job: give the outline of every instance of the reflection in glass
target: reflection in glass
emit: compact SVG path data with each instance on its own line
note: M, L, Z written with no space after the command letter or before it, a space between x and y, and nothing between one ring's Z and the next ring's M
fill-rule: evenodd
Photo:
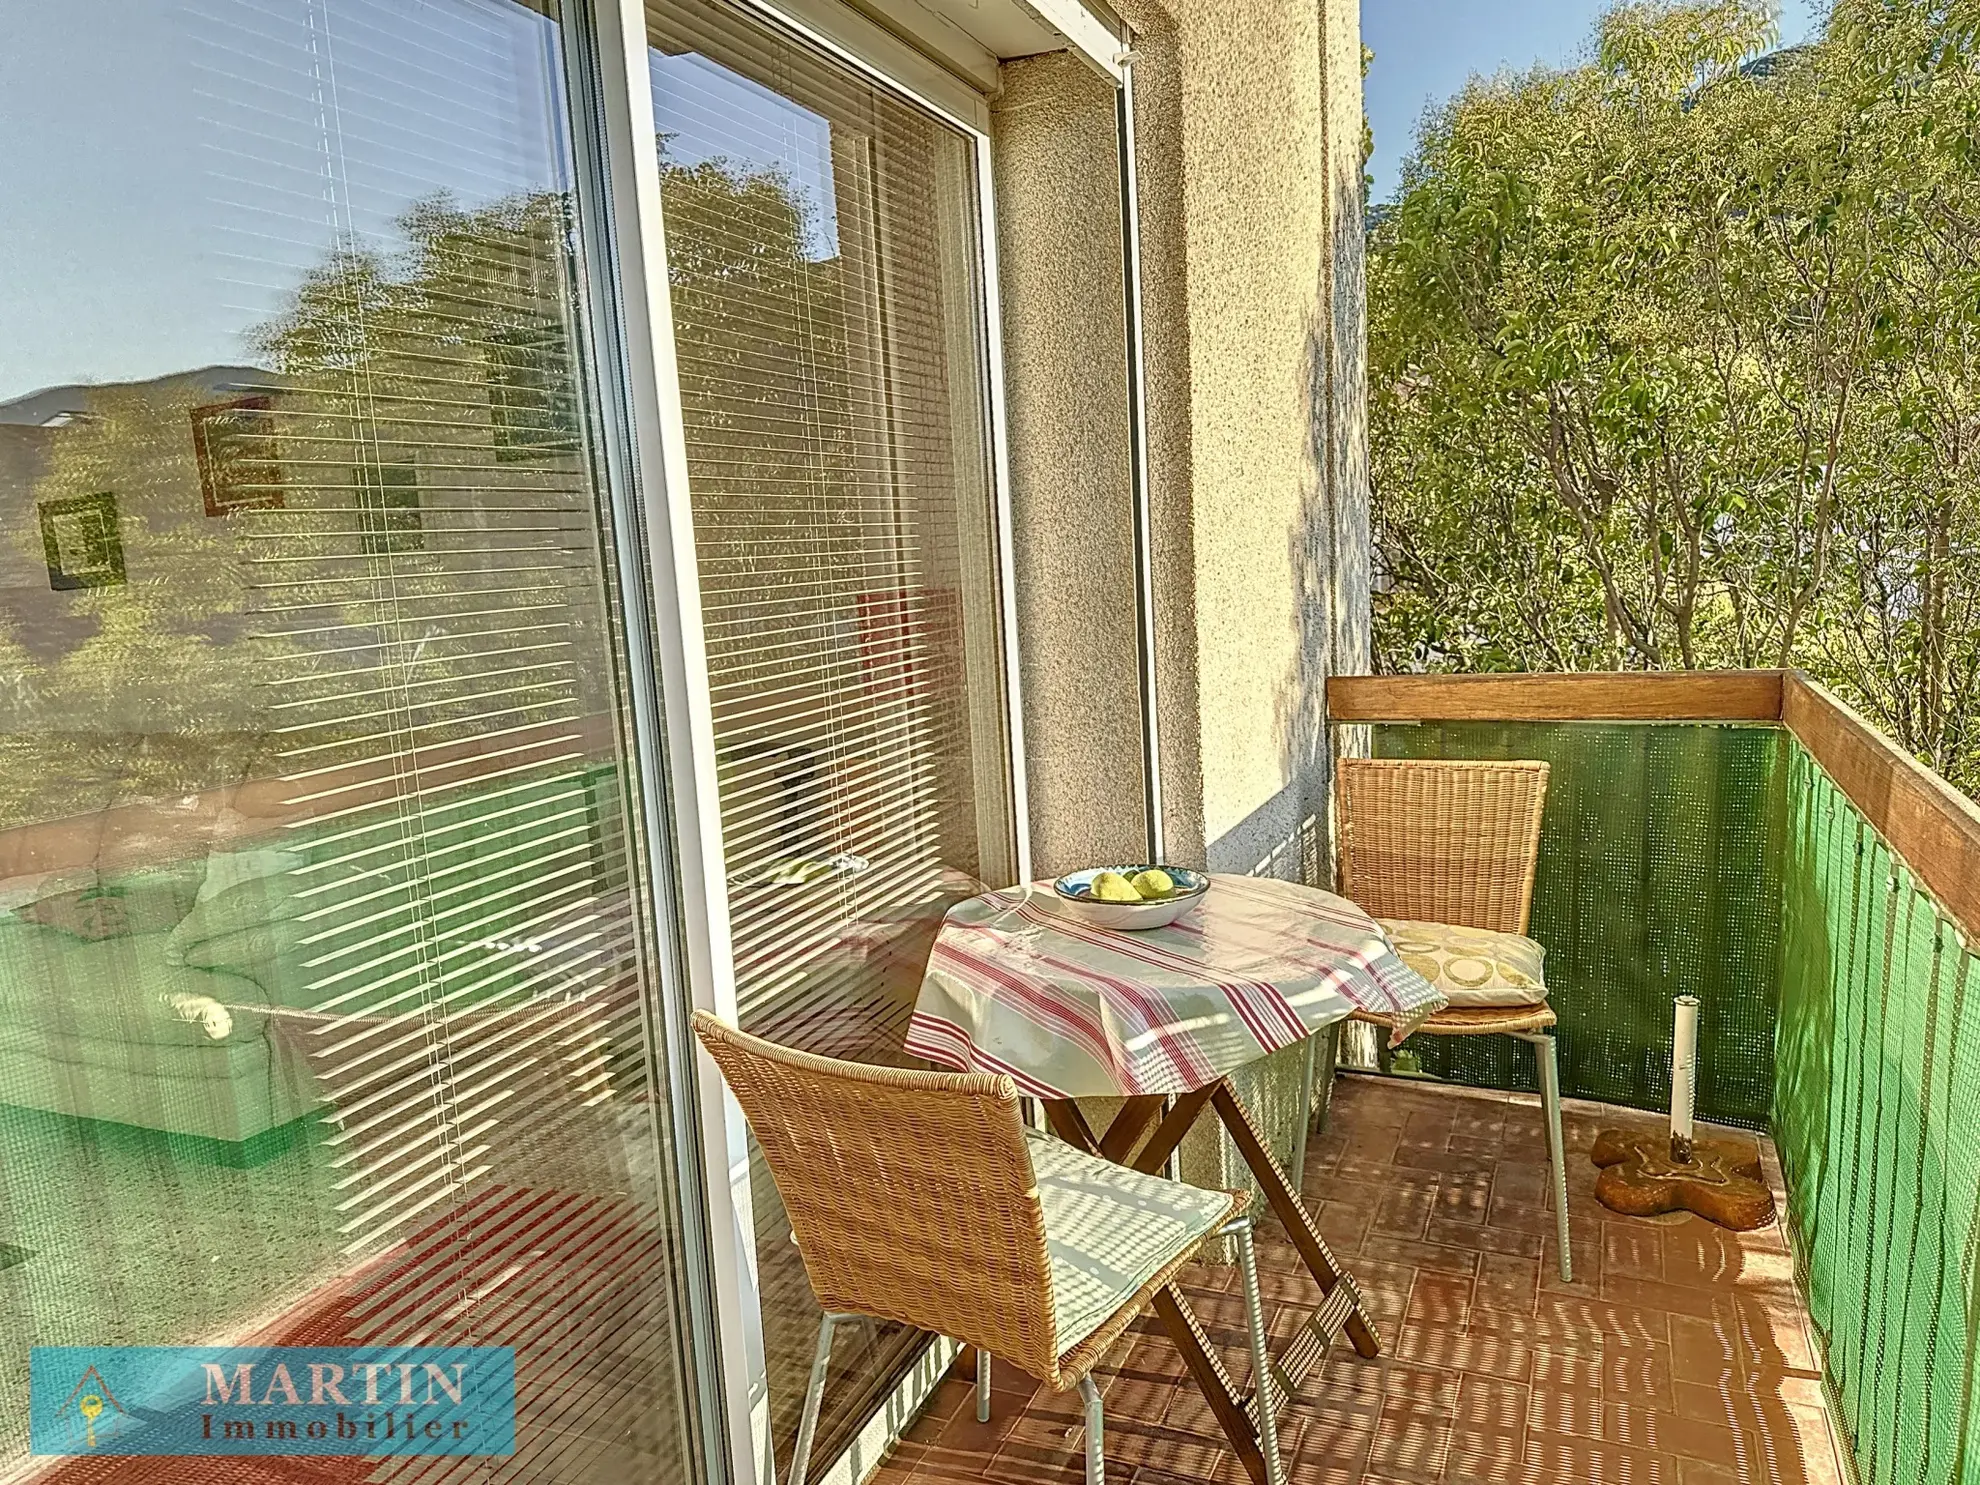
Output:
M900 1063L909 1016L936 928L949 905L1012 879L1014 868L994 553L974 147L963 135L791 41L699 0L647 7L669 268L712 696L740 1014L745 1028L789 1045L869 1062ZM757 1161L752 1179L774 1442L787 1461L818 1320L769 1172ZM838 1450L918 1349L921 1338L887 1329L842 1335L819 1444L821 1460Z
M573 233L555 16L509 0L189 0L170 6L0 3L0 199L45 203L0 225L0 503L0 1314L0 1475L25 1455L29 1345L230 1341L507 1343L519 1349L519 1453L513 1461L448 1463L428 1477L588 1481L686 1478L674 1235L642 1005L655 999L636 928L619 692L574 313ZM202 1483L202 1460L158 1461L146 1478Z

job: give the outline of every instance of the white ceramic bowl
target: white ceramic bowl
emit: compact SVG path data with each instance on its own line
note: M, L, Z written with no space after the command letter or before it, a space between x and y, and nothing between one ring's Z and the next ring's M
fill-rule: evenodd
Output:
M1145 930L1169 925L1196 903L1209 888L1208 875L1190 869L1164 865L1159 868L1169 874L1177 885L1177 891L1170 897L1133 903L1123 903L1095 900L1091 895L1092 881L1104 871L1116 871L1130 879L1150 867L1143 865L1096 867L1062 876L1053 883L1060 912L1090 926L1123 930Z

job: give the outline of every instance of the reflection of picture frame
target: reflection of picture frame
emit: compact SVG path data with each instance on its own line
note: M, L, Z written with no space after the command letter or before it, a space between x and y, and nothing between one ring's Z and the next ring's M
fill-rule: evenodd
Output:
M492 332L485 344L492 439L497 461L517 461L578 452L580 432L576 385L566 331L559 322L547 320Z
M280 509L285 503L271 397L256 394L194 408L191 415L206 515L212 518L245 509Z
M372 462L353 466L352 476L359 512L359 528L363 553L376 556L421 551L425 546L416 466L408 462L394 463Z
M38 511L51 590L62 591L123 586L127 578L115 495L109 491L40 503Z

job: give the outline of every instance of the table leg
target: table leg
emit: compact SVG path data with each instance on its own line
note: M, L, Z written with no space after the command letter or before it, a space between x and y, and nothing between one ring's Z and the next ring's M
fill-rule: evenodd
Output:
M1358 1354L1368 1359L1381 1354L1380 1340L1369 1323L1360 1291L1327 1246L1301 1196L1280 1168L1246 1110L1225 1081L1212 1089L1212 1104L1299 1253L1305 1267L1322 1290L1325 1301L1279 1364L1292 1389L1322 1356L1334 1330L1343 1326Z
M1269 1485L1269 1473L1249 1411L1252 1400L1239 1392L1179 1288L1172 1282L1151 1298L1151 1310L1170 1338L1254 1485ZM1153 1133L1131 1161L1115 1160L1148 1173L1160 1170L1202 1110L1209 1106L1212 1090L1206 1089L1180 1096L1167 1114L1162 1114L1162 1097L1130 1097L1104 1136L1097 1136L1081 1110L1071 1100L1045 1100L1045 1113L1055 1132L1070 1145L1094 1154L1104 1154L1110 1148L1130 1147L1159 1118ZM1273 1401L1282 1405L1284 1396L1274 1396Z

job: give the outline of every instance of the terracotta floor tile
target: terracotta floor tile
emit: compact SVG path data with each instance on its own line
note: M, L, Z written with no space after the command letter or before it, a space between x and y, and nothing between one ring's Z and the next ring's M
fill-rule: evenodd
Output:
M1452 1415L1393 1401L1384 1407L1367 1460L1366 1473L1399 1482L1436 1482L1443 1477L1453 1423Z
M1667 1222L1617 1218L1594 1202L1586 1153L1598 1128L1654 1117L1570 1105L1567 1116L1574 1283L1562 1285L1554 1268L1551 1182L1533 1100L1344 1077L1336 1092L1332 1131L1310 1143L1306 1188L1323 1228L1363 1291L1388 1354L1365 1362L1340 1339L1287 1407L1282 1428L1291 1485L1843 1485L1808 1326L1779 1231L1729 1235L1687 1216ZM1076 1485L1083 1480L1083 1436L1077 1397L1034 1397L1029 1378L998 1362L995 1416L988 1426L973 1421L973 1357L965 1356L873 1485ZM1242 1470L1160 1326L1144 1316L1097 1373L1107 1401L1109 1485L1247 1485ZM1240 1386L1249 1373L1235 1268L1202 1266L1185 1271L1183 1287ZM1320 1297L1275 1219L1260 1229L1261 1282L1277 1339L1287 1339Z
M1610 1442L1634 1448L1686 1458L1693 1458L1736 1470L1743 1456L1734 1429L1628 1403L1607 1402L1602 1407L1603 1437Z
M1436 1195L1434 1186L1393 1188L1382 1196L1367 1229L1366 1239L1370 1245L1379 1245L1381 1241L1392 1236L1413 1239L1422 1239L1429 1218L1435 1206Z
M1476 1161L1484 1168L1495 1164L1502 1152L1502 1142L1498 1132L1476 1133L1460 1128L1453 1131L1446 1148L1453 1154L1464 1156Z
M1351 1353L1329 1357L1316 1391L1379 1409L1390 1402L1409 1403L1430 1411L1449 1413L1457 1407L1462 1374L1452 1369L1421 1364L1394 1354L1367 1360Z
M1482 1427L1457 1419L1452 1425L1446 1453L1445 1471L1441 1479L1451 1485L1531 1485L1538 1478L1526 1458L1527 1438L1524 1429L1503 1430Z
M1600 1298L1604 1264L1604 1247L1600 1223L1584 1220L1572 1222L1570 1233L1571 1279L1562 1279L1559 1270L1557 1237L1550 1221L1542 1235L1540 1286L1543 1292L1579 1295L1588 1298Z
M1613 1400L1633 1403L1666 1411L1677 1411L1673 1383L1671 1348L1661 1344L1628 1344L1606 1339L1599 1364L1604 1396Z
M1600 1328L1580 1318L1547 1308L1550 1296L1543 1294L1535 1314L1524 1315L1502 1310L1480 1308L1473 1311L1469 1326L1470 1332L1534 1354L1543 1351L1571 1351L1599 1358L1608 1339Z
M1669 1319L1675 1374L1694 1381L1715 1382L1727 1376L1743 1376L1772 1369L1814 1374L1814 1357L1804 1329L1790 1317L1782 1317L1759 1305L1743 1305L1721 1319L1708 1320L1687 1316L1673 1316Z
M1385 1234L1370 1234L1363 1244L1363 1252L1368 1256L1391 1262L1443 1273L1475 1275L1479 1264L1478 1252L1458 1245L1429 1243Z
M1467 1224L1483 1224L1488 1213L1492 1181L1489 1170L1468 1169L1443 1173L1439 1179L1432 1216L1438 1219Z
M1360 1252L1373 1212L1372 1207L1353 1202L1328 1199L1320 1203L1315 1212L1316 1226L1324 1240L1344 1259Z
M1605 1268L1602 1284L1602 1297L1619 1303L1711 1320L1731 1313L1735 1303L1735 1292L1720 1286L1690 1286L1618 1276L1608 1270L1605 1256Z
M1525 1340L1471 1330L1456 1332L1433 1327L1405 1326L1397 1332L1394 1341L1397 1356L1422 1364L1525 1383L1530 1377L1534 1350Z
M1406 1313L1406 1323L1459 1330L1466 1324L1473 1300L1474 1279L1467 1276L1452 1275L1418 1270Z
M1665 1278L1664 1253L1667 1230L1656 1225L1623 1219L1602 1222L1603 1272L1607 1277L1661 1281Z
M1528 1428L1526 1461L1530 1480L1568 1482L1578 1485L1681 1485L1677 1459L1581 1436L1544 1433Z
M1481 1255L1473 1302L1477 1306L1531 1316L1536 1313L1538 1295L1539 1259L1489 1252Z
M1453 1130L1456 1110L1447 1102L1417 1104L1405 1117L1399 1137L1398 1148L1444 1149Z
M1426 1228L1425 1238L1429 1243L1462 1248L1470 1247L1481 1253L1500 1253L1523 1257L1540 1257L1544 1241L1540 1233L1499 1228L1446 1218L1433 1214Z
M1604 1400L1598 1386L1560 1387L1537 1385L1530 1388L1530 1402L1526 1421L1529 1429L1556 1434L1566 1434L1592 1439L1604 1439Z

